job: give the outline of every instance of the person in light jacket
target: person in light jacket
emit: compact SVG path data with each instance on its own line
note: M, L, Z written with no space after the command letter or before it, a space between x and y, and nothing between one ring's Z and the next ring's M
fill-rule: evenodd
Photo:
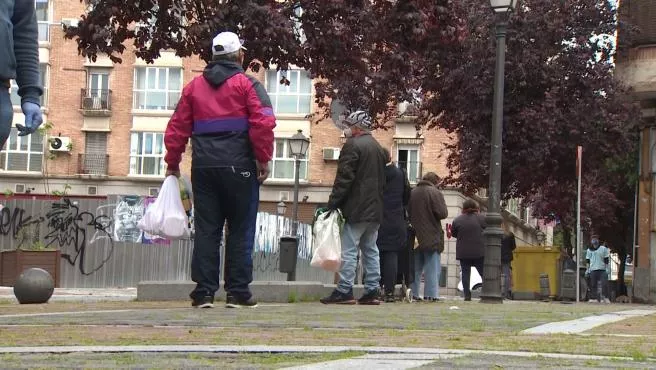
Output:
M483 233L486 225L484 216L480 214L479 206L474 200L466 200L463 204L463 209L462 214L455 218L452 224L452 236L457 238L456 247L456 259L460 261L462 273L462 280L464 296L464 301L471 301L470 279L471 269L472 266L476 268L481 276L483 276L483 270L485 251L485 241Z
M433 172L428 172L412 191L408 208L411 222L416 231L417 243L414 253L415 275L412 286L413 300L421 300L419 296L419 287L422 271L424 275L425 284L424 289L424 300L431 301L439 301L439 280L441 271L441 254L444 249L444 232L440 221L448 217L448 210L442 193L437 187L440 178Z

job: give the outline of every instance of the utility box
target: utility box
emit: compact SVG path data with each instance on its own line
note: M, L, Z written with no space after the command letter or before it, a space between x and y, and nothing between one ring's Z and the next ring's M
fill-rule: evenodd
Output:
M572 300L572 301L576 300L576 274L575 270L570 269L566 269L562 271L560 285L560 298L563 299Z
M294 273L296 270L298 251L298 241L297 237L291 236L284 236L280 238L279 251L280 255L279 262L279 271L282 273Z

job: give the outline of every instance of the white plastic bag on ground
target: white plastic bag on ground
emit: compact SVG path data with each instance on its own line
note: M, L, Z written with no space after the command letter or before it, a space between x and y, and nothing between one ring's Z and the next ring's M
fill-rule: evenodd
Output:
M185 238L189 236L188 219L184 209L180 194L180 189L178 179L174 176L168 176L164 181L155 201L148 209L137 225L140 229L150 234L160 236L170 240Z
M313 256L311 262L311 266L320 268L328 271L335 272L340 271L342 262L341 257L341 228L343 224L343 218L341 212L338 210L331 212L324 212L317 215L313 228Z

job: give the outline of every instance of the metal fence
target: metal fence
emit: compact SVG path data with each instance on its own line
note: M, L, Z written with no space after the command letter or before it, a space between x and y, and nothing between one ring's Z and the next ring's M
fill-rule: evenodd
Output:
M58 247L62 252L60 286L67 288L90 288L135 287L139 281L190 280L190 270L193 240L166 241L144 233L136 227L146 208L155 200L151 197L129 196L110 196L106 198L18 199L8 199L0 212L0 250L35 247ZM254 280L275 281L286 280L286 275L278 272L279 255L278 236L288 234L291 230L291 220L260 212L257 219L257 229L253 253ZM314 281L329 283L333 281L333 274L309 266L311 255L311 228L307 225L300 225L297 280Z

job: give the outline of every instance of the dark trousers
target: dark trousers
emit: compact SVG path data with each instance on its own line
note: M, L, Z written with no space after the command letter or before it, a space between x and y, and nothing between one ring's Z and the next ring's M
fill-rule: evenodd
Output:
M394 251L380 251L380 260L381 282L384 289L385 294L393 294L397 276L398 264L398 252Z
M607 290L607 278L605 270L594 270L590 272L591 288L591 295L593 299L596 298L599 302L603 298L608 297ZM601 292L598 291L601 287Z
M481 277L483 277L484 263L484 258L480 258L476 259L461 259L460 261L462 272L462 278L463 290L465 298L471 298L471 288L470 286L471 268L475 267L479 273Z
M249 285L252 281L252 253L255 236L257 214L259 202L259 186L255 170L232 168L193 168L192 173L192 183L194 202L195 239L192 260L192 280L198 284L190 295L192 299L208 295L213 296L219 288L220 274L220 247L224 225L227 221L227 238L225 250L225 272L224 276L226 292L238 298L248 300L251 296Z

